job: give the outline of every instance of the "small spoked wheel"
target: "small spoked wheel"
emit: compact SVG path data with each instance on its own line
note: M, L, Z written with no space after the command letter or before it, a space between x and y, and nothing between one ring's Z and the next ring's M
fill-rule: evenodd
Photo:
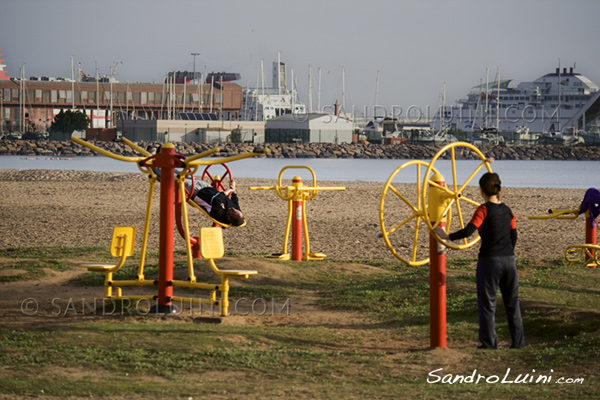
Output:
M222 166L226 170L221 175L211 175L209 169L214 165L207 165L202 174L201 179L205 181L215 188L220 191L226 191L225 187L223 183L226 177L229 177L230 182L234 180L230 170L227 165L223 163L224 164L213 164ZM212 173L214 174L214 168Z

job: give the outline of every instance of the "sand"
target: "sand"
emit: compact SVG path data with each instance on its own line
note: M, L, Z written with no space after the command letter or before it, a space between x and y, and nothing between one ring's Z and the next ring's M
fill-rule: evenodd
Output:
M109 244L112 228L119 225L134 225L138 231L136 243L140 244L149 187L146 176L140 173L116 173L52 170L0 170L0 247L54 245L76 246ZM396 260L392 252L377 234L380 230L379 210L384 184L371 182L333 182L319 181L320 186L346 187L346 191L320 191L306 206L311 252L322 252L331 259L354 260L369 259ZM518 234L517 256L536 259L563 257L565 245L583 243L585 239L585 218L581 216L573 220L529 220L528 216L546 214L549 208L579 208L585 189L508 188L503 189L503 201L510 206L517 217ZM284 234L288 203L280 199L273 190L248 190L250 186L269 186L277 183L275 178L271 180L261 179L236 179L241 206L247 218L247 226L240 228L228 228L224 232L226 250L266 254L282 252ZM406 203L398 202L398 197L387 192L384 208L386 230L404 220L411 211ZM411 259L410 250L414 237L414 223L404 225L404 232L389 235L393 247L404 259ZM159 189L155 188L149 241L150 249L158 249ZM210 222L196 210L190 209L190 226L194 235L201 226L210 226ZM427 257L426 230L422 224L419 233L419 251L417 259ZM449 257L475 257L479 244L468 249L449 251ZM405 196L416 193L416 185L393 185ZM472 212L463 201L463 219L469 221ZM475 189L469 188L464 194L480 202ZM174 247L184 249L183 240L176 233ZM454 229L458 220L455 215L453 222Z

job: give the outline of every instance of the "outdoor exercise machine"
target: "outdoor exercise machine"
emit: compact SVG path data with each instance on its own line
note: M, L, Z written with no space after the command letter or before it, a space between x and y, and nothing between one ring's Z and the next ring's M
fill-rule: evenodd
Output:
M429 279L430 291L430 346L445 348L447 343L446 336L446 247L454 249L465 249L471 247L479 240L479 235L470 240L464 239L456 244L442 240L434 230L438 226L451 232L451 222L457 218L461 229L467 224L462 214L471 215L480 204L471 197L479 191L470 191L467 186L482 169L492 173L490 163L494 160L486 158L478 148L466 142L454 142L443 147L434 155L430 162L415 160L406 162L393 171L383 187L379 208L380 232L378 236L382 238L395 257L410 266L421 266L429 263L430 269ZM473 172L463 180L459 178L456 167L458 158L469 160L473 165ZM407 171L416 175L416 187L412 189L412 194L407 194L408 185L393 180ZM450 164L452 183L448 187L444 177L439 170L447 159ZM428 251L427 255L427 239L419 235L422 222L429 232Z
M213 260L223 256L223 241L221 228L201 228L198 241L199 255L206 259L213 272L221 278L221 284L201 283L196 281L193 265L188 221L187 220L186 202L182 202L182 214L184 218L184 232L188 262L189 277L187 281L174 280L173 275L175 186L177 182L180 192L185 192L184 183L185 175L195 173L199 167L223 163L265 154L267 149L220 159L202 160L219 152L217 148L185 158L176 152L174 146L170 143L163 144L160 151L153 155L125 138L122 139L124 143L142 155L137 157L123 156L110 152L76 137L72 137L73 141L98 153L117 160L136 163L139 170L147 175L150 186L148 195L141 252L137 278L132 280L113 280L113 273L122 267L126 259L133 251L135 231L133 227L114 229L111 245L111 255L121 258L118 264L81 264L91 272L105 272L105 295L111 299L156 300L156 305L151 308L150 312L167 313L177 312L178 308L173 302L185 301L191 304L205 304L221 306L221 316L228 316L228 301L229 279L234 278L246 279L257 271L219 270ZM153 193L157 175L153 172L156 168L160 169L159 263L158 280L144 279L144 268L147 246ZM177 297L172 294L174 286L187 287L210 290L210 299ZM122 288L126 286L158 286L158 294L153 296L122 295ZM215 297L218 290L221 294L221 302ZM175 169L180 169L184 172L175 175ZM116 287L116 296L112 291Z
M583 266L590 268L596 268L600 263L600 247L597 243L597 224L596 220L600 209L600 190L593 188L589 188L586 192L579 208L577 209L563 209L557 208L548 210L548 214L543 216L529 216L528 218L534 220L561 219L565 219L572 220L577 219L579 215L585 214L585 244L568 245L564 253L566 262L570 265L574 265L583 262Z
M284 236L282 252L271 255L272 258L277 258L283 260L304 261L313 260L322 260L327 256L322 253L310 253L310 247L305 202L314 198L319 191L344 191L345 187L318 187L314 170L307 166L285 166L279 173L277 185L273 186L250 187L249 190L275 190L277 195L283 200L288 202L288 211ZM301 176L293 176L291 186L283 185L282 180L283 173L289 169L304 169L310 171L312 178L312 186L304 186ZM290 229L292 232L292 250L291 255L287 252ZM304 231L304 252L302 252L302 234Z

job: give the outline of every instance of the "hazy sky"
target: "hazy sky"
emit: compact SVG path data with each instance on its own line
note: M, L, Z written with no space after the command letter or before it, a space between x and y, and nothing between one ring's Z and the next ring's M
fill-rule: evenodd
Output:
M25 64L25 76L71 76L71 58L88 74L93 74L97 65L101 75L106 75L118 60L122 61L114 77L121 82L160 82L169 70L193 70L193 52L201 53L196 59L196 72L224 71L241 73L241 86L255 86L263 59L265 82L271 84L272 66L279 52L288 69L288 80L293 69L301 99L307 101L309 64L313 68L313 105L317 105L317 68L322 70L321 105L342 102L342 66L345 70L345 107L372 108L375 103L376 79L379 70L379 102L389 110L394 106L406 109L413 105L435 112L439 104L439 95L445 81L447 104L452 104L485 78L486 66L490 71L490 80L495 79L497 68L501 67L501 78L510 78L515 82L530 81L555 69L560 59L562 68L576 65L576 70L600 85L600 0L489 1L485 0L359 1L267 0L263 1L105 0L0 0L0 46L9 76L18 76L20 67Z

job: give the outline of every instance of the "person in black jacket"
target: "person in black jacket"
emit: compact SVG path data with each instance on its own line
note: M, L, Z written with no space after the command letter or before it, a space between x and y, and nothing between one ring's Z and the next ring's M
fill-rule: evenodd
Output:
M514 250L517 240L516 217L508 206L500 201L501 183L498 174L488 172L483 175L479 182L481 194L485 201L476 210L471 220L465 228L448 235L443 228L437 227L435 231L441 239L452 241L468 237L477 230L481 238L481 247L479 252L476 275L479 318L479 338L482 344L478 348L487 349L497 349L497 338L495 328L495 319L496 299L498 288L500 289L507 316L512 341L511 348L520 348L525 345L522 319L518 294L518 278Z
M240 208L237 194L235 181L230 180L230 188L222 192L213 187L200 179L195 179L195 184L194 191L190 197L194 202L205 209L211 217L220 222L225 224L229 224L235 226L241 226L244 222L244 216Z

